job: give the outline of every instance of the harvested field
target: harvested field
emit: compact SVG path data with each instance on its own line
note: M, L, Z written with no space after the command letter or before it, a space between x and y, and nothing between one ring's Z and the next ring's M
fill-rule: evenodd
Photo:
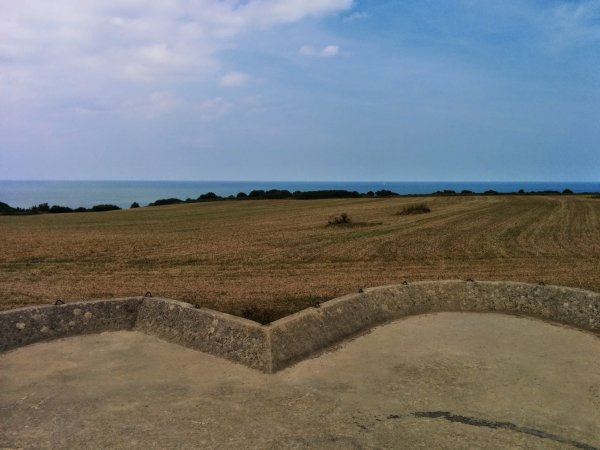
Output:
M509 280L563 285L600 291L600 202L583 196L479 196L426 198L431 213L419 215L397 215L406 206L423 203L424 198L353 199L306 201L292 200L209 202L96 213L0 217L0 309L53 302L58 298L69 300L143 295L146 291L266 322L327 299L370 286L420 280L450 279ZM328 218L346 212L359 227L327 227Z

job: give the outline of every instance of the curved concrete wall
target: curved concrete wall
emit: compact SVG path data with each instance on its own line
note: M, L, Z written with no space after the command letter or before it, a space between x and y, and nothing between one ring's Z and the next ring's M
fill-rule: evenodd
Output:
M128 329L135 329L189 347L229 359L268 373L275 372L347 338L379 324L410 315L434 312L489 312L524 315L569 325L600 334L600 294L579 289L508 282L435 281L373 288L326 302L317 308L309 308L265 326L245 319L167 299L138 297L134 298L73 303L66 305L36 307L0 312L0 351L44 340L87 333Z
M406 316L435 312L487 312L523 315L565 324L600 334L600 294L584 290L555 286L544 286L511 282L485 282L437 281L414 283L365 289L363 293L352 294L323 303L321 307L302 311L269 324L271 335L272 370L276 371L304 358L324 348L376 325Z

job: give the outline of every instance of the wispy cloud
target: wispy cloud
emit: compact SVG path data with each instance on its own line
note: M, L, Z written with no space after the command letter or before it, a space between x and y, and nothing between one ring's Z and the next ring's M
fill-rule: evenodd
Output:
M353 0L249 0L244 2L212 0L200 0L193 2L178 0L151 2L112 0L89 0L78 2L67 0L55 0L48 2L33 0L4 3L0 17L0 86L11 86L11 93L0 88L0 103L31 95L39 102L49 101L48 92L62 92L62 96L77 96L79 91L102 97L107 90L120 90L124 96L129 90L127 83L145 84L151 92L166 83L175 83L188 80L197 81L217 76L221 63L221 50L233 47L241 34L279 24L299 21L309 17L319 17L347 10L352 6ZM238 86L248 80L242 73L231 72L220 79L223 86Z
M202 102L194 108L197 112L200 119L204 121L209 121L217 119L227 114L231 108L231 103L220 97L217 97L212 99L206 100Z
M302 56L325 58L330 58L339 55L339 46L335 45L328 45L321 48L317 48L309 45L305 45L299 48L299 52Z
M363 11L355 11L346 15L342 18L343 22L350 23L366 19L369 17L369 14Z
M237 87L246 84L250 77L245 73L236 71L232 71L223 75L220 79L219 84L224 87Z

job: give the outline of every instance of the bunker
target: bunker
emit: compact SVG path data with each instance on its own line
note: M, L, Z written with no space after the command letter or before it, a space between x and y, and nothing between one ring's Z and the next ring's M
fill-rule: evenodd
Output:
M290 448L436 447L471 447L600 448L600 294L576 289L508 282L445 281L413 283L369 289L327 302L264 326L251 321L168 299L142 297L82 302L0 312L0 447L73 448L118 447L169 448L227 447Z

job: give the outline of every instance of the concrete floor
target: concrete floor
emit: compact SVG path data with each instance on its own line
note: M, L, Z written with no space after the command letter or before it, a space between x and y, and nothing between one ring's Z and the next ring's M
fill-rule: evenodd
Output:
M227 361L135 332L114 332L36 344L0 355L0 448L329 448L600 448L600 339L592 334L529 319L489 314L443 313L408 318L384 326L328 352L270 376Z

